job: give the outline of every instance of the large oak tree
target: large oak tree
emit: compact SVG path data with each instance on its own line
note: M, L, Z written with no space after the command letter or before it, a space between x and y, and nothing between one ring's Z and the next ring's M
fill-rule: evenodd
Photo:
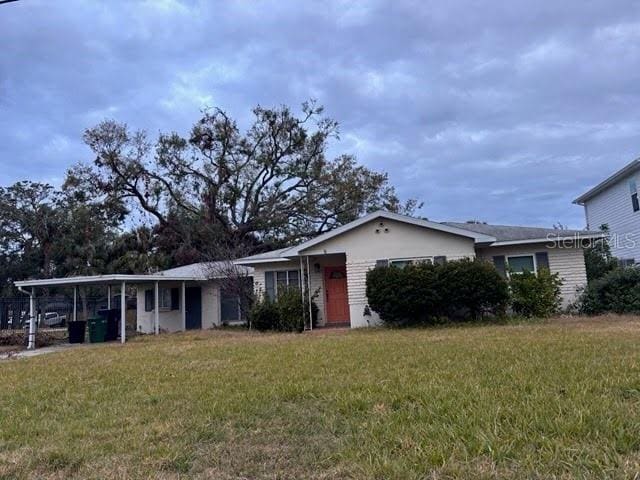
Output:
M66 185L95 195L94 201L122 204L133 213L141 210L156 222L156 232L178 256L172 263L182 263L219 257L222 251L243 254L303 240L331 230L368 212L379 208L410 214L418 207L416 200L401 202L386 175L358 164L353 156L345 155L328 159L329 142L338 138L338 123L322 115L324 110L313 102L304 103L299 117L286 107L253 109L253 124L244 132L226 112L216 108L204 111L187 137L174 133L162 134L152 143L145 131L133 131L120 122L106 121L85 131L84 140L96 155L93 163L78 165L68 173Z

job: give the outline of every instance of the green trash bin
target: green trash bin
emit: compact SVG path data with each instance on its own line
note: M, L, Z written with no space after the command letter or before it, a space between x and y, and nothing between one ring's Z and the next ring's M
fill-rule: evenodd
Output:
M107 327L107 320L102 317L94 317L88 319L89 335L89 339L91 343L100 343L105 342L105 339Z

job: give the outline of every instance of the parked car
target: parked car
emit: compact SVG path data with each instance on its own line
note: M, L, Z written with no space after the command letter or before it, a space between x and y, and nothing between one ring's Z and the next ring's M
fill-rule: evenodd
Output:
M62 326L66 323L66 316L60 314L56 312L46 312L42 318L41 316L41 323L45 326L49 327Z

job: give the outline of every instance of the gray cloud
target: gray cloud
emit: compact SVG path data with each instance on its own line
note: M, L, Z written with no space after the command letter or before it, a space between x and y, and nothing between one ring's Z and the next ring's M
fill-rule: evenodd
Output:
M0 7L0 185L24 178L60 182L68 165L91 158L80 139L83 129L109 116L154 133L160 130L186 131L204 106L220 105L246 124L253 105L297 104L314 96L341 125L341 141L332 147L332 153L353 153L366 165L387 171L403 196L416 196L426 202L422 213L432 219L480 219L495 222L549 226L558 221L578 228L584 224L581 209L570 204L571 199L638 154L640 90L640 5L636 2L477 2L383 1L283 2L221 2L176 0L112 1L67 0L63 2L25 0Z

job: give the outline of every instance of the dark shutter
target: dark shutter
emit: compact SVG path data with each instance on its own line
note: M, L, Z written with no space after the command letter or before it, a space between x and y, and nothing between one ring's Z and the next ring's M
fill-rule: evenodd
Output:
M500 275L504 278L506 278L506 273L505 256L501 255L502 256L493 256L493 262L496 269Z
M267 271L265 274L265 292L268 299L275 300L275 272L271 271Z
M154 295L153 291L154 290L148 289L146 290L145 291L145 312L149 312L153 310L154 299Z
M549 270L549 265L548 256L547 252L537 252L535 255L537 267L538 271L542 268Z
M381 260L376 260L376 267L386 267L389 265L389 261L386 259L379 259Z
M631 195L633 211L636 212L640 210L640 204L638 199L638 195L639 194L635 193Z
M180 292L179 288L172 288L171 291L171 310L177 310L181 307L179 307L180 303Z
M434 259L434 264L439 265L444 265L446 262L446 256L435 256Z

